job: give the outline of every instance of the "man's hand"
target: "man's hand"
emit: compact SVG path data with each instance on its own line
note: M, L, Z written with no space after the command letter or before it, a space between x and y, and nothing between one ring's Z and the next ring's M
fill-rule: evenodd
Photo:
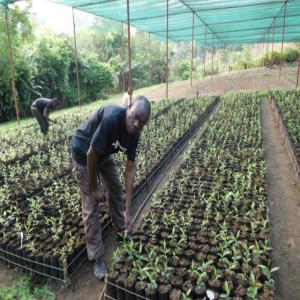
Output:
M96 200L95 201L99 202L104 199L105 195L106 194L102 191L98 190L91 192L92 197Z
M129 212L128 214L126 210L125 213L125 226L128 232L129 230L130 232L132 225L131 218L129 214Z

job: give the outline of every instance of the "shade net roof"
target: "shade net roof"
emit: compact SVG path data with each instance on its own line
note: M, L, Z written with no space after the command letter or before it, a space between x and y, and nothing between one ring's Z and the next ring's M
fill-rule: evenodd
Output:
M169 39L173 41L192 41L193 15L194 13L194 37L197 42L209 46L213 45L232 44L258 43L270 41L281 42L282 38L285 8L284 1L280 0L200 0L169 0ZM141 29L163 39L166 39L167 31L167 0L130 0L130 13L131 25ZM127 23L127 0L52 0L54 2L70 6L80 10L117 21ZM300 40L300 0L288 0L286 8L285 35L284 40L287 42ZM0 0L0 3L15 1Z

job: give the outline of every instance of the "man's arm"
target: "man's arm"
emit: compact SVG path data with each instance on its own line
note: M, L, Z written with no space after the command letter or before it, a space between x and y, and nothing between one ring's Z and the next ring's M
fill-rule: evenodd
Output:
M98 161L99 159L98 154L95 149L91 146L90 147L87 153L87 166L89 179L90 191L92 195L96 201L101 200L101 199L103 196L101 192L97 188L97 171Z
M129 215L130 209L131 199L133 191L134 178L136 169L135 166L135 162L128 159L127 160L125 172L125 188L126 192L125 205L125 224L128 230L132 229L131 228L131 226L130 213Z
M49 121L53 123L58 123L56 121L49 118L49 108L47 107L44 109L43 116L45 118Z

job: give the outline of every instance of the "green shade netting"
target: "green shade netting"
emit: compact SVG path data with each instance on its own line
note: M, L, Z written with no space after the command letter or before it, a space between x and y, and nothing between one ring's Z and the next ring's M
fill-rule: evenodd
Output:
M274 32L274 42L281 42L282 38L282 31L284 16L284 1L268 0L247 0L243 1L237 0L169 0L169 40L176 41L192 41L193 11L195 15L195 25L194 36L198 43L208 45L237 44L271 42L273 39L273 33L274 17L276 17L276 26ZM160 39L166 39L167 29L167 1L155 0L130 0L130 11L131 25L150 33ZM70 6L83 11L117 21L127 23L127 0L52 0L54 2ZM287 3L287 12L285 34L284 40L288 42L300 40L300 0L289 0ZM0 0L0 4L12 3L16 0Z

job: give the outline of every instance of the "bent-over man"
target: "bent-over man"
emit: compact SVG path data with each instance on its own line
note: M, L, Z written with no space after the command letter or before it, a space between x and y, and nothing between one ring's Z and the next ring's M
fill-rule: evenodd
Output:
M32 103L31 110L33 115L34 115L38 122L40 127L41 132L45 135L47 134L49 127L49 121L55 123L57 122L49 118L49 115L50 111L58 107L60 102L55 98L51 99L43 98L38 98Z
M102 183L104 183L108 197L108 203L114 227L115 227L118 233L131 228L131 222L129 212L133 188L135 172L135 163L136 151L140 137L140 132L149 119L151 112L151 105L147 98L143 96L138 96L134 101L130 109L125 108L117 105L108 105L101 108L91 117L76 130L71 142L72 153L74 161L74 167L73 171L80 188L82 205L82 213L86 239L87 251L89 260L94 261L94 274L99 280L103 279L107 271L103 258L104 252L99 214L99 207L97 202L103 198L103 193L100 192L100 188L97 184L97 175L100 174ZM117 171L117 167L112 155L119 151L124 152L127 156L127 160L125 170L125 210L121 184Z

